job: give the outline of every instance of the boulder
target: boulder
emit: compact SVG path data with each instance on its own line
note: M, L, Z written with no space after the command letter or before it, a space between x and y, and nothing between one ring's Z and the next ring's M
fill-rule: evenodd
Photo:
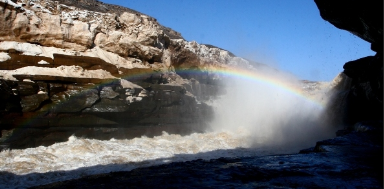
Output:
M104 86L100 92L100 98L103 98L101 99L105 98L112 99L120 95L118 94L120 93L115 92L111 86L106 86L105 88Z
M20 102L22 109L23 112L29 112L34 111L38 109L42 103L43 102L49 99L48 95L45 93L43 94L36 94L28 96L25 96L21 97L21 101Z
M57 94L52 95L51 99L53 104L52 103L51 111L56 113L63 112L79 112L84 109L87 108L91 107L98 99L99 101L98 91L95 89L88 89L82 88L84 89L70 89L63 92L55 93Z
M37 93L43 93L48 94L49 92L49 87L48 89L49 85L45 82L41 81L37 81L39 82L36 82L39 88L39 92Z
M83 111L84 112L93 112L102 113L119 112L123 112L127 111L129 107L127 103L126 104L125 99L114 99L102 98L102 99L91 107L88 108Z
M27 96L37 94L39 87L36 83L32 82L18 82L17 88L16 88L19 95L22 96ZM25 79L21 79L20 79L21 81ZM26 79L28 78L24 78Z
M52 96L54 94L65 91L66 89L66 85L62 83L53 83L49 82L48 84L49 88L49 95Z

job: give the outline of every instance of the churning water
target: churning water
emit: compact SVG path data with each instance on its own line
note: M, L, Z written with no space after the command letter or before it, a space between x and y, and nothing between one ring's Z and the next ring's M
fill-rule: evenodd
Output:
M77 138L72 135L67 142L57 143L47 147L39 146L41 147L19 150L1 151L0 156L0 188L9 188L39 185L57 181L78 178L82 176L115 171L127 171L138 167L149 166L166 163L199 159L209 159L223 157L247 156L265 154L266 152L247 149L251 146L247 140L248 133L239 131L238 133L220 132L196 133L186 136L163 133L162 135L151 138L145 137L136 138L129 140L118 140L112 139L107 141Z
M164 133L160 136L150 138L144 136L127 140L99 140L80 138L72 136L65 142L57 143L47 147L43 146L19 150L0 151L0 188L22 188L82 177L83 176L114 171L127 171L136 168L174 162L187 161L197 159L210 159L222 157L235 157L254 156L281 153L291 153L303 148L314 146L316 141L326 137L331 137L335 132L326 125L326 118L322 112L323 108L313 100L279 84L274 86L271 80L265 79L261 81L257 79L232 78L226 85L227 94L218 99L213 103L215 107L215 119L205 133L196 133L185 136ZM292 83L283 77L276 80Z

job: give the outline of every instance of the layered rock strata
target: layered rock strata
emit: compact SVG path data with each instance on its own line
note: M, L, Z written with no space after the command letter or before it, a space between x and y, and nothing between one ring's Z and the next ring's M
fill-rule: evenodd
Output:
M96 188L112 184L118 188L123 188L128 185L133 185L141 187L185 187L185 182L191 187L214 187L253 188L257 187L278 188L382 188L383 184L383 131L382 76L383 72L382 45L382 1L362 1L358 0L345 2L339 2L319 0L314 0L319 8L322 17L341 29L345 29L370 42L373 50L378 53L374 56L365 57L345 64L343 73L336 77L334 82L335 100L329 105L333 109L342 111L346 128L337 132L336 138L318 142L315 147L301 151L299 154L279 155L242 158L222 158L214 160L198 160L137 169L127 172L119 172L89 176L80 179L55 183L35 188L67 188L73 186L80 186ZM316 88L316 84L308 82L310 88Z
M58 141L66 141L71 134L87 137L106 139L113 137L127 138L145 134L151 136L162 131L184 133L202 131L212 115L212 108L204 102L220 93L220 86L217 81L217 76L211 72L220 67L225 67L239 59L229 52L211 45L201 45L195 42L185 41L179 33L161 25L154 18L133 10L92 0L73 1L69 0L57 1L43 0L39 1L31 0L0 0L0 18L2 22L0 28L0 95L1 99L0 112L0 123L3 136L1 140L3 145L12 148L21 148L43 144L48 145ZM134 128L148 126L140 129Z

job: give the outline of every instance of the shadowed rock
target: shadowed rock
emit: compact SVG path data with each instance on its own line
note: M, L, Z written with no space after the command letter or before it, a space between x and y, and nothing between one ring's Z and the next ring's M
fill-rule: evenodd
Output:
M21 97L21 101L20 102L22 109L23 112L30 112L35 110L39 108L42 103L43 102L49 99L48 95L46 94L33 94L35 95L25 96Z
M16 75L13 75L16 79L21 80L28 79L32 81L51 81L73 83L93 83L97 84L110 81L114 80L112 79L107 79L93 78L89 78L71 77L56 76L48 75L31 75L20 74Z
M382 52L383 34L383 1L374 1L354 0L342 2L337 2L329 0L314 0L319 9L321 17L335 26L340 29L347 30L372 44L371 49L377 52Z
M84 109L87 108L91 107L99 98L98 93L98 91L94 89L81 89L77 90L69 90L55 94L51 97L51 99L53 103L51 112L79 112Z
M78 56L74 56L58 54L54 54L54 61L53 63L55 67L62 66L60 65L71 66L73 65L80 66L85 69L90 70L102 69L107 71L111 73L112 74L117 74L118 72L118 68L117 70L116 66L106 62L99 58L93 57Z
M346 30L370 43L373 51L377 52L375 56L369 56L345 63L343 73L347 75L351 80L351 87L345 91L347 94L343 100L346 105L346 110L343 116L347 124L353 124L360 121L373 120L383 120L383 14L383 1L366 1L358 0L346 1L342 3L326 0L314 0L320 11L321 17L338 28Z
M37 84L33 82L18 82L17 89L19 95L22 96L27 96L37 94L39 88ZM24 79L20 79L21 81ZM25 79L27 79L26 77Z

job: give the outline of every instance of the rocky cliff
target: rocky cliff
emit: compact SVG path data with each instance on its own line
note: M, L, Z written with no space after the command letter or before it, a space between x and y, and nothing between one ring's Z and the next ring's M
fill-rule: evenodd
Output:
M0 115L0 124L3 136L2 143L13 148L23 148L27 146L48 145L58 141L65 141L72 134L79 136L105 138L127 138L143 134L152 135L163 131L183 133L201 131L212 116L212 108L204 102L220 93L220 87L212 70L225 67L239 59L228 51L209 45L201 45L195 42L185 41L179 33L161 25L154 18L130 9L93 0L72 1L68 0L55 1L45 0L0 0ZM157 125L156 129L145 127L150 126ZM25 137L37 134L35 138Z
M346 1L315 0L322 17L337 27L348 31L371 43L371 49L378 53L374 56L365 57L345 63L344 72L334 79L339 81L333 86L336 91L333 103L328 108L341 110L346 128L337 132L337 138L318 142L314 148L303 150L298 154L279 155L243 158L222 158L214 160L199 160L139 169L127 172L120 172L88 176L80 179L63 182L59 182L35 188L65 188L77 186L100 188L106 184L113 183L116 188L123 188L128 185L133 185L139 187L185 187L187 182L189 187L254 188L383 188L383 138L382 134L383 130L383 93L383 58L382 27L383 1L364 1L360 0Z
M346 105L344 116L344 122L349 125L353 125L357 122L365 121L372 122L378 122L382 125L383 115L383 14L383 1L366 1L356 0L340 3L336 3L332 1L315 0L323 19L329 22L338 28L346 30L366 41L371 43L371 49L377 53L373 56L363 57L359 59L345 63L343 67L346 80L349 80L350 87L343 91L344 100Z
M2 142L6 147L23 148L27 146L48 145L58 141L66 141L71 134L79 136L107 139L112 137L127 138L143 134L152 135L158 134L162 131L185 133L201 131L212 117L212 108L206 102L223 92L214 70L224 69L233 64L250 67L249 62L235 56L230 52L211 45L204 45L184 40L179 33L161 25L152 17L130 9L93 0L74 1L70 0L51 1L47 0L0 0L0 98L0 122ZM345 17L327 3L317 2L322 16L338 27L346 29L372 43L372 49L378 52L374 57L368 57L345 64L345 70L337 83L342 87L332 106L342 110L344 115L344 122L350 125L361 121L382 120L382 49L382 25L371 21L375 15L361 13L353 22ZM350 14L360 11L351 9ZM27 137L38 133L38 137ZM356 9L357 3L351 3Z
M0 0L0 127L1 131L0 148L23 148L65 141L73 134L79 137L106 139L111 138L129 138L144 134L148 136L155 135L162 131L184 133L200 131L211 117L212 109L206 102L221 92L216 75L210 71L240 62L247 66L247 62L229 52L210 45L202 45L184 40L180 34L159 24L155 19L133 10L92 0L73 1L69 0L50 1L40 0ZM199 160L138 169L128 172L121 172L90 176L75 180L39 187L44 188L66 188L73 186L100 188L113 184L117 188L124 188L128 185L147 187L185 187L185 183L197 187L242 187L295 188L299 187L336 188L382 188L382 64L382 16L381 1L349 1L344 4L321 0L315 0L323 18L340 28L348 30L371 43L376 55L349 62L344 65L345 72L336 77L334 103L328 107L342 112L347 128L338 132L336 138L318 142L314 148L307 149L295 154L240 158L222 158L214 160ZM4 179L29 180L32 174L19 175L3 172ZM308 92L317 87L318 83L306 81ZM96 170L120 165L115 164L95 166ZM38 178L44 178L51 173L39 173ZM52 172L55 177L61 177L63 172ZM14 159L22 159L26 157L7 155ZM338 116L340 112L330 112Z

